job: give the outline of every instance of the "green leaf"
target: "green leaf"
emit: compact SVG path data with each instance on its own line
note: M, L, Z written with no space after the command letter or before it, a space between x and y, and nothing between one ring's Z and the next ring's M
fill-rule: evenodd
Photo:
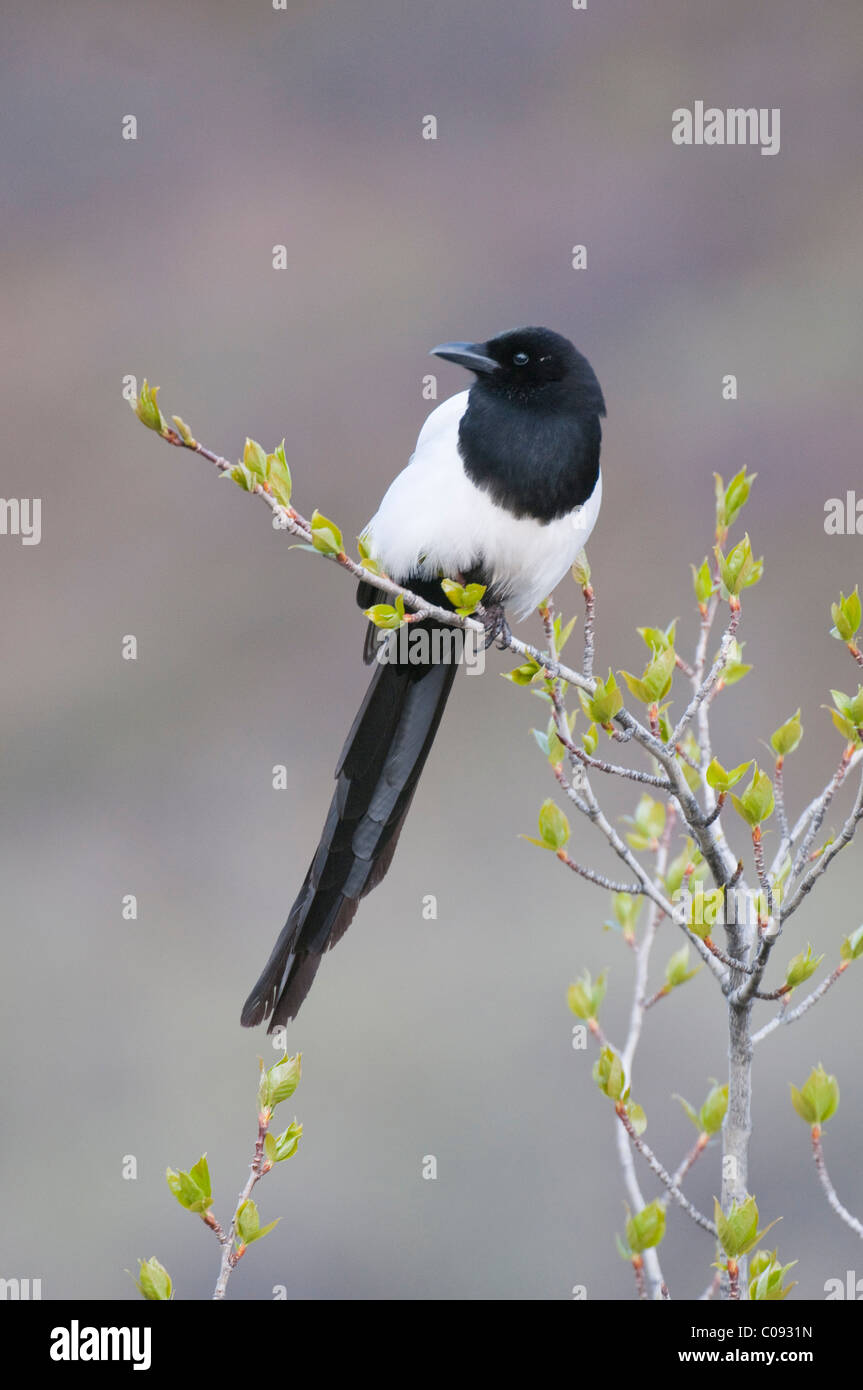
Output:
M285 1057L279 1060L268 1070L262 1073L258 1093L258 1105L260 1110L272 1109L295 1093L301 1077L301 1052L292 1057Z
M774 731L770 740L772 748L777 757L784 757L796 750L802 738L803 730L800 720L800 708L796 714Z
M857 586L847 598L841 592L839 604L831 604L831 610L834 626L831 632L832 636L847 643L852 641L861 625L861 602Z
M821 1063L814 1069L800 1090L791 1085L791 1097L794 1108L804 1121L811 1126L824 1124L834 1115L838 1107L840 1095L838 1082L835 1076L826 1073Z
M566 816L559 808L553 800L547 799L542 805L539 815L539 829L541 841L546 848L555 851L563 848L567 843L570 837L570 827Z
M342 553L344 548L342 534L338 526L315 509L311 518L312 543L315 549L325 554L337 554Z
M656 1199L637 1213L629 1217L626 1224L626 1239L634 1254L640 1254L645 1250L656 1246L661 1242L665 1233L666 1217L665 1209L660 1200Z
M137 1286L144 1298L150 1301L169 1301L172 1297L172 1282L168 1273L155 1256L146 1261L139 1260Z

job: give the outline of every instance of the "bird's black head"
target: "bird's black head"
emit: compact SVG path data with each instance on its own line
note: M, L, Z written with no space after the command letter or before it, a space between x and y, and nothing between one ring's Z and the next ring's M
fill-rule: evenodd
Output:
M601 415L605 415L605 405L599 383L587 359L562 335L543 327L526 327L504 333L482 343L455 342L443 344L433 349L432 354L464 366L478 375L476 387L526 403L564 403L574 409Z

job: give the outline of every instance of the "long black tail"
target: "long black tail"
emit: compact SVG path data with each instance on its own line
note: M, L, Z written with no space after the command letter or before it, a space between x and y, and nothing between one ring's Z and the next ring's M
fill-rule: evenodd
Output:
M340 940L355 915L359 901L382 880L392 860L397 841L448 698L458 663L448 642L435 642L434 626L425 622L411 627L413 655L426 653L427 660L389 660L379 664L347 739L336 770L337 784L321 839L298 896L266 966L244 1006L240 1022L247 1027L255 1026L272 1014L268 1032L294 1018L310 989L323 954ZM419 649L412 632L427 632L427 648ZM360 600L364 608L374 601L362 585Z

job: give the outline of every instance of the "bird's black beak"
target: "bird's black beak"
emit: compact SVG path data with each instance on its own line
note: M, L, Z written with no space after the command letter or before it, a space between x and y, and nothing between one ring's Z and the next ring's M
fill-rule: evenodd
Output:
M479 375L494 372L500 364L486 354L486 343L450 342L439 345L432 349L430 354L463 366Z

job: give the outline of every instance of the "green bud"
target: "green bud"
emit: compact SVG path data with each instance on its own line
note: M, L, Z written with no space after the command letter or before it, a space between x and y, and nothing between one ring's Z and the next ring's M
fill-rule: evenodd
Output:
M336 524L325 517L316 509L311 516L312 544L314 549L326 554L340 554L344 549L341 531Z
M590 727L584 734L582 738L582 744L585 752L591 757L595 754L598 743L598 735L595 723L591 723Z
M244 448L243 461L246 468L261 482L266 480L267 471L266 454L262 447L255 441L247 437Z
M572 566L572 575L576 583L583 588L590 584L591 575L591 571L586 552L583 548L579 553L574 564Z
M714 474L716 499L716 526L718 535L725 533L733 525L748 499L756 474L747 474L746 465L734 476L726 488L722 478L718 473Z
M716 1200L714 1208L719 1242L726 1256L735 1260L752 1250L760 1239L776 1222L771 1222L769 1226L759 1232L758 1225L759 1214L756 1200L748 1195L742 1204L732 1203L728 1213L723 1215L720 1203Z
M256 1203L251 1199L246 1199L238 1209L236 1226L238 1245L249 1245L262 1238L278 1225L279 1217L264 1227L260 1227L260 1220Z
M201 1214L211 1206L213 1199L211 1181L206 1156L204 1154L189 1171L176 1172L169 1167L166 1171L166 1179L169 1187L182 1207L190 1211Z
M624 670L620 672L632 694L646 705L656 704L667 695L671 687L676 661L675 653L673 647L669 646L657 653L648 664L640 678Z
M258 1091L258 1104L259 1110L267 1109L271 1110L295 1093L301 1077L301 1052L294 1056L282 1058L266 1071L262 1073Z
M787 966L785 984L789 991L809 979L823 959L823 955L813 958L811 943L807 943L806 950L794 956Z
M863 924L844 940L840 949L840 959L843 961L851 961L856 959L863 955Z
M658 1198L646 1206L639 1212L629 1217L626 1224L626 1239L633 1253L638 1254L649 1248L659 1245L665 1233L666 1211Z
M646 1114L642 1106L634 1103L626 1104L625 1111L626 1115L636 1135L640 1137L645 1131L647 1127L647 1119Z
M670 957L665 970L665 984L671 990L691 980L701 968L700 964L691 970L688 969L690 944L684 942L684 945Z
M771 1252L759 1250L753 1254L750 1264L749 1300L754 1301L783 1301L795 1286L794 1282L784 1285L784 1277L796 1264L797 1260L781 1267L776 1251Z
M838 1082L835 1076L829 1075L824 1071L823 1065L819 1063L818 1067L813 1069L800 1091L792 1085L790 1090L793 1107L803 1120L810 1125L821 1125L827 1122L837 1110L840 1096Z
M134 407L136 415L146 427L162 434L166 432L168 427L159 407L157 399L159 387L149 387L146 377Z
M719 679L722 686L730 687L736 684L752 670L752 665L743 663L742 658L743 645L733 639L729 645L725 663Z
M834 625L830 635L847 643L853 640L861 624L861 602L857 586L847 598L841 592L839 604L831 604L831 613Z
M699 1122L701 1131L711 1135L718 1133L721 1128L728 1107L728 1083L722 1085L715 1083L704 1102L699 1113Z
M729 770L724 769L718 759L714 757L707 770L706 777L709 786L718 792L725 792L738 783L752 765L752 760Z
M448 579L442 579L441 584L444 592L457 613L464 617L471 615L481 601L486 591L486 586L476 583L469 584L465 586Z
M292 480L285 454L284 439L271 454L266 455L265 465L266 469L266 479L275 498L283 507L289 507L292 493Z
M834 724L847 740L859 743L863 726L863 686L859 686L856 696L849 696L838 690L830 690L836 708L830 711Z
M520 686L530 685L540 673L542 669L536 661L531 658L527 662L508 673L504 673L504 678L509 680L514 684Z
M139 1260L137 1286L144 1298L150 1301L168 1301L172 1299L172 1282L168 1273L155 1256L146 1261Z
M543 804L540 811L538 820L541 842L544 847L554 851L561 849L566 845L570 837L570 827L566 816L552 799L547 799Z
M604 726L610 723L623 706L623 698L613 673L610 668L606 682L596 679L596 687L592 698L579 689L579 697L585 713L597 724Z
M603 971L594 983L589 972L585 971L568 989L567 1000L570 1008L575 1016L586 1021L596 1018L605 995L607 984L607 971Z
M697 602L700 608L705 608L713 592L714 584L707 558L696 571L695 565L691 566L693 577L693 586Z
M767 774L760 771L756 761L751 781L741 797L732 794L732 800L737 811L750 827L755 828L769 818L774 808L774 794L772 781Z
M639 800L634 817L624 817L635 828L625 836L630 846L637 851L655 849L665 827L666 809L663 803L655 800L648 794L644 794Z
M727 599L738 596L744 588L752 586L759 581L763 573L763 559L755 560L752 553L750 540L748 534L725 557L719 545L715 549L722 586L723 597Z
M196 443L189 428L186 424L179 416L173 415L171 418L176 429L185 443L191 447L194 447Z
M639 634L654 654L674 648L677 619L675 619L665 630L654 627L644 627L636 628Z
M380 603L364 611L364 615L378 628L389 630L397 629L402 626L405 620L404 603L402 597L397 595L395 606Z
M303 1129L303 1125L295 1120L282 1134L275 1136L268 1132L265 1137L264 1146L265 1155L271 1163L283 1162L296 1154Z
M642 905L642 898L623 892L613 894L612 903L615 921L625 936L630 937L634 936L638 919Z
M770 740L772 748L777 757L785 757L797 748L801 740L803 731L800 719L800 708L795 715L774 731Z
M611 1099L616 1101L621 1099L626 1088L626 1081L623 1065L619 1056L610 1047L604 1046L593 1068L593 1078L600 1090Z

